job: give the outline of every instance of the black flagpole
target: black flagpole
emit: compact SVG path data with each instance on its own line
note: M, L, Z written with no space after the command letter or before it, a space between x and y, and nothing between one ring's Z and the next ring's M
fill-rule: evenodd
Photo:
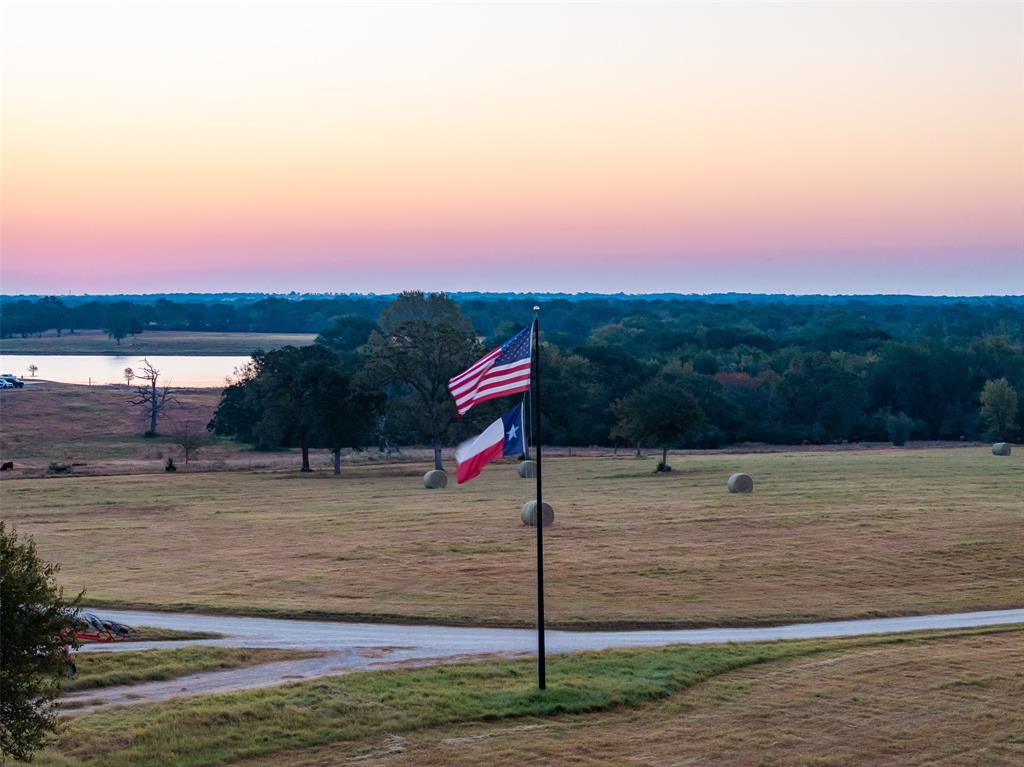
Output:
M532 384L533 398L532 404L534 428L533 438L536 452L535 463L536 473L536 502L535 521L537 541L537 605L538 615L537 619L538 641L538 688L544 690L546 686L544 598L543 575L543 520L541 454L540 393L539 334L539 306L534 306L535 314L532 331L532 362L533 380Z

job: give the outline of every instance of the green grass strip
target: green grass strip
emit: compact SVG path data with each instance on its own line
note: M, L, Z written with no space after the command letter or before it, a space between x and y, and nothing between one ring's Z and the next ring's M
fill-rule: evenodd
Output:
M40 754L37 764L69 766L100 763L112 767L146 764L186 767L222 764L248 757L449 724L520 717L583 713L640 704L662 698L721 674L744 667L815 654L904 641L925 641L977 632L948 632L940 634L889 636L850 640L825 640L627 650L557 656L549 665L549 689L542 693L535 689L534 662L527 660L476 663L405 670L360 673L286 686L119 709L71 720L57 747Z
M78 653L75 658L77 673L74 677L61 680L61 690L67 692L151 681L165 680L196 673L230 669L290 658L309 657L311 653L270 650L197 646L162 650L146 650L111 653Z

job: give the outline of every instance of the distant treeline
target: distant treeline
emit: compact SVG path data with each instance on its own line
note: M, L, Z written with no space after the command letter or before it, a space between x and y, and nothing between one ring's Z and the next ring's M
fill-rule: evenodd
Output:
M861 351L877 340L925 338L940 340L965 340L996 332L1019 334L1024 318L1024 296L960 298L905 296L762 296L743 294L721 294L706 296L579 296L458 293L450 295L482 336L491 337L504 325L522 324L538 301L544 305L544 325L550 339L566 348L587 343L593 333L619 323L655 330L648 346L663 352L694 343L711 350L745 344L765 350L809 343L820 351ZM179 300L153 296L34 298L0 296L0 337L27 336L52 331L73 333L78 329L128 328L133 335L144 330L274 332L319 333L334 316L355 316L376 319L397 296L357 295L305 298L236 294L186 294Z
M547 298L453 293L456 309L487 348L501 342L531 321L533 303L541 303L544 346L546 440L560 444L611 444L616 438L616 406L659 375L685 387L699 403L702 424L679 443L711 447L740 440L783 443L851 440L953 439L1020 435L1024 408L1016 408L1016 394L1024 391L1024 299L1018 296L965 299L906 297L809 297L727 301L688 297L659 298L620 296ZM102 327L113 335L156 330L299 332L321 333L321 342L359 366L358 350L367 344L394 296L335 296L297 299L272 297L248 301L98 300L71 305L58 298L0 299L0 331L6 336ZM395 440L423 438L409 431ZM393 411L391 424L404 421Z

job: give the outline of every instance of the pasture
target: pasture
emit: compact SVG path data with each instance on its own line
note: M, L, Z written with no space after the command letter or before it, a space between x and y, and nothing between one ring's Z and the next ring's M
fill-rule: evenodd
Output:
M185 469L182 449L174 443L173 434L182 423L202 431L210 421L220 400L221 390L212 388L175 388L174 393L177 402L160 417L157 436L148 439L142 436L148 426L140 410L129 405L133 390L123 385L88 386L58 383L38 382L19 390L0 391L0 459L14 461L15 471L6 477L45 475L50 461L68 464L72 475L153 472L163 472L165 459L173 458L181 470ZM194 470L294 468L300 464L298 450L255 451L240 443L207 434L207 442L191 465ZM311 451L314 465L332 466L332 458L328 450ZM346 462L363 461L373 456L358 454L346 457ZM408 456L426 456L429 451L411 450Z
M128 356L149 355L248 355L256 349L270 350L287 345L303 346L314 342L316 334L298 333L200 332L178 331L149 331L122 339L120 345L102 330L88 329L60 335L50 331L38 336L0 338L0 354L76 355L87 354Z
M142 435L147 427L140 410L128 404L133 395L128 386L84 386L65 384L38 383L19 390L6 390L0 396L3 427L0 431L0 456L15 463L16 471L38 472L54 461L81 464L74 467L73 473L141 470L162 471L164 458L171 457L179 461L180 449L174 446L170 435L179 423L192 423L204 430L220 399L220 389L185 389L174 392L178 402L159 423L161 435L146 439ZM221 459L237 453L240 445L222 440L204 452L207 460Z
M1009 458L995 458L987 448L676 455L672 474L654 475L655 460L626 457L554 458L545 464L545 493L558 517L546 536L547 615L551 625L571 628L734 625L1019 607L1024 587L1024 461L1019 451ZM36 538L42 557L62 563L61 579L68 591L86 590L86 603L375 620L530 626L534 617L533 533L519 524L519 507L533 493L533 484L518 477L512 464L494 464L469 485L427 492L420 482L425 465L348 465L342 475L246 471L11 479L0 483L4 520ZM750 496L725 492L726 477L739 470L752 474L756 484Z

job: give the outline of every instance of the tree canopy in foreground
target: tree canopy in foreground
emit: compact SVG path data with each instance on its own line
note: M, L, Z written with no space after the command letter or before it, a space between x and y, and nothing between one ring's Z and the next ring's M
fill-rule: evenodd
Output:
M74 627L79 597L65 601L62 588L54 581L59 566L41 560L31 539L19 540L17 534L0 521L0 628L2 632L0 649L0 757L26 760L43 744L48 734L57 730L53 702L58 692L58 678L67 668L68 658L67 647L74 643Z

